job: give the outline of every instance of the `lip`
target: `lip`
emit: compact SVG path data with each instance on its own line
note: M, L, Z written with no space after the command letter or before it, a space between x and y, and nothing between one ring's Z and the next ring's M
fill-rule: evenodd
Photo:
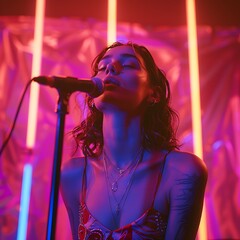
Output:
M118 87L118 85L110 83L106 83L105 85L104 83L104 91L113 91L117 89Z
M109 85L116 86L120 86L120 84L116 79L112 78L105 78L107 79L103 79L105 80L103 81L105 86L111 86Z

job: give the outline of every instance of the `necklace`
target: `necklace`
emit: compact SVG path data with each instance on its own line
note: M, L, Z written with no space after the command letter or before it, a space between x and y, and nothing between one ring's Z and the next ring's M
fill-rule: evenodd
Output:
M128 172L130 173L134 167L136 162L137 162L137 157L139 153L139 151L136 156L136 161L135 161L130 164L124 169L122 169L117 166L111 161L110 160L105 151L104 152L104 157L106 165L108 165L107 163L109 162L113 167L114 171L119 175L117 177L113 175L113 173L112 172L111 176L113 180L111 184L110 182L110 178L109 177L109 182L111 186L111 190L114 192L116 192L118 189L118 183L123 176Z
M142 161L144 152L142 149L140 156L136 162L135 166L134 164L131 170L131 174L130 178L122 195L119 201L116 196L114 191L109 191L109 187L111 187L112 190L112 185L110 182L109 177L106 160L104 156L103 158L104 162L104 168L106 180L108 194L109 202L113 216L115 223L116 223L115 215L119 215L121 211L121 207L122 209L124 205L128 196L128 194L132 185L134 177L134 174L140 162ZM115 207L114 212L113 209L110 198L110 193L111 193L116 204ZM139 153L138 156L140 153L139 151Z

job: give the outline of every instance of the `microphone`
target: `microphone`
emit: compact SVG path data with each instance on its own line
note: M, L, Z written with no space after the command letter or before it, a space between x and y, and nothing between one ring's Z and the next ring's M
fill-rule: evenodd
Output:
M48 76L37 76L39 77L34 77L32 80L40 84L49 86L53 88L54 88L71 92L71 93L75 91L86 92L90 96L94 98L100 96L103 92L103 84L101 80L101 79L94 77L90 80L91 79L80 79L72 77L68 77Z

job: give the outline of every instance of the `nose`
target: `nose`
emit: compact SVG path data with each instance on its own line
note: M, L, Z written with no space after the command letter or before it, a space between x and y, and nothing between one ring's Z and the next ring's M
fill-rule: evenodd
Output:
M109 63L106 68L106 74L110 74L108 73L116 75L120 73L121 71L121 65L117 63Z

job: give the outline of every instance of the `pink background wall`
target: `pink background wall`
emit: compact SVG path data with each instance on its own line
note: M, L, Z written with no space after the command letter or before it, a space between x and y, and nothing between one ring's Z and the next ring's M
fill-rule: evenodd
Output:
M215 28L208 26L198 26L201 99L202 111L204 160L209 170L209 178L206 191L206 196L208 239L240 239L239 223L240 219L240 188L239 184L240 172L240 48L240 28L233 27ZM33 163L33 177L28 230L28 239L45 239L50 186L57 115L55 110L58 94L55 90L41 85L38 113L38 125L36 146L31 157L26 154L25 148L29 91L25 99L12 137L0 160L0 239L6 240L15 239L17 230L23 165L27 162ZM173 26L165 27L161 26L147 27L140 24L126 23L118 23L118 40L130 40L148 46L160 68L164 69L170 81L173 95L172 103L174 108L179 112L181 121L178 134L183 145L181 150L192 151L192 137L187 39L186 26ZM42 75L68 75L83 78L90 78L90 65L93 58L106 44L106 21L82 20L71 18L63 18L59 19L47 18L45 24L42 65ZM23 90L31 76L31 68L34 19L30 17L0 17L0 145L6 137L12 124L17 107ZM65 128L66 133L81 120L82 112L76 107L83 99L83 94L72 94L70 102L70 112L67 116ZM58 210L57 239L62 240L69 239L70 230L66 211L60 195ZM64 149L63 164L67 162L70 156L71 146L66 136Z

